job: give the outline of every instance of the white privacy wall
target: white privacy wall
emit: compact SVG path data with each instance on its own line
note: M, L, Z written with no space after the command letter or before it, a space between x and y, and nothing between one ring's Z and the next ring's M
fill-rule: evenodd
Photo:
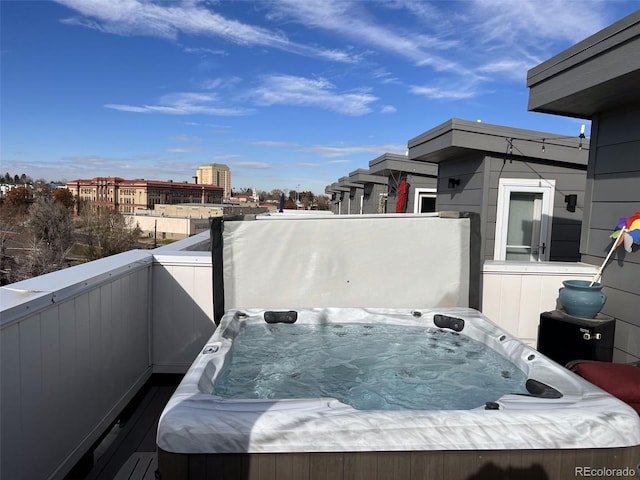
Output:
M534 348L537 346L538 327L541 312L556 310L559 289L563 287L562 281L573 279L592 280L597 271L597 267L582 263L574 262L527 262L485 261L483 267L482 312L493 321L508 332Z
M446 218L405 214L401 215L362 215L315 218L287 218L249 222L226 222L224 226L224 254L225 308L379 307L384 308L420 308L469 306L470 242L470 220L466 218Z
M1 361L1 462L0 479L35 479L62 478L98 438L151 374L148 334L150 317L148 297L152 256L145 252L134 251L3 287L1 293L2 316L0 323Z
M214 333L213 307L212 264L210 252L175 252L165 251L165 253L154 255L153 278L153 330L152 335L154 372L163 373L185 373L207 340Z

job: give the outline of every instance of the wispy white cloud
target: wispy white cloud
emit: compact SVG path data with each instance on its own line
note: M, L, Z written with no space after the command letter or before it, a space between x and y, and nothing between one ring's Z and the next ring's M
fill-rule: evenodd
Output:
M193 149L189 148L170 148L166 150L169 153L174 154L189 153L193 151Z
M404 153L406 150L406 145L396 145L388 144L386 145L374 145L340 146L335 146L321 145L306 147L300 147L300 151L316 153L322 156L331 158L336 157L367 153L378 155L385 153Z
M245 169L256 169L261 170L273 168L271 164L265 162L251 161L236 161L232 162L227 162L233 167Z
M473 0L468 15L474 19L476 26L473 37L478 42L484 44L507 44L513 46L533 46L542 40L563 40L574 43L603 28L607 23L602 11L607 9L607 1L586 0L578 3L561 0L539 0L535 2L524 2L512 0Z
M217 79L209 79L202 82L201 83L200 87L204 90L213 90L219 88L224 82L224 80L220 78L215 78Z
M184 134L177 134L179 135L174 135L170 137L169 138L174 141L186 142L201 141L202 139L201 137Z
M412 86L408 89L413 94L435 100L462 100L472 98L477 95L477 90L475 86L466 84L457 86L453 85L447 86L430 86L426 85L422 86Z
M559 50L558 45L566 47L585 38L606 26L607 22L605 12L609 2L598 0L588 0L578 3L561 0L542 0L534 2L523 2L511 0L473 0L467 3L469 7L465 13L466 35L461 36L467 49L479 59L480 63L476 71L491 76L506 75L512 79L521 80L525 78L527 70L540 63Z
M389 72L383 68L377 68L371 74L372 78L377 80L383 84L399 84L401 83L400 79Z
M366 114L372 111L370 104L376 101L376 97L364 91L357 91L338 93L335 86L325 79L321 78L313 79L289 75L270 75L262 79L262 84L249 94L258 104L263 106L278 105L313 106L348 115L357 116Z
M447 22L451 17L445 15L432 4L421 0L387 0L385 5L389 8L396 9L405 9L417 18L431 22Z
M357 60L346 52L340 52L335 49L325 49L291 41L281 32L227 18L213 11L215 5L208 2L154 2L142 0L101 1L97 0L54 0L78 13L82 17L72 17L62 21L68 24L74 24L108 33L120 35L142 35L155 36L176 40L179 34L198 35L221 38L235 44L249 46L259 46L278 49L305 56L319 57L340 62L353 62Z
M396 113L397 109L394 106L390 105L384 105L381 109L381 113Z
M230 89L236 86L241 83L242 79L237 76L231 76L227 77L213 78L205 80L200 83L200 88L203 90L219 90Z
M227 107L218 105L220 101L217 95L197 92L180 92L166 95L161 97L158 105L139 105L107 104L103 105L107 108L128 112L143 113L154 113L176 115L185 115L198 114L224 116L240 116L253 114L255 110L235 107Z
M184 50L186 53L206 55L216 55L227 56L228 54L225 50L216 50L208 48L198 47L185 47Z
M404 154L406 150L406 145L397 144L365 145L342 146L324 145L311 145L307 146L292 142L264 140L252 142L251 145L270 148L282 148L293 149L298 152L311 153L319 155L322 157L332 159L321 163L315 162L300 162L295 164L301 166L312 167L330 164L350 163L350 160L337 157L347 157L353 155L370 154L375 155L379 155L383 153L399 153Z
M477 70L483 73L498 73L502 74L504 73L508 74L515 70L519 70L526 67L526 62L520 59L514 59L502 58L502 59L494 61L481 65Z
M332 61L342 63L359 63L362 59L362 55L345 50L327 49L329 50L323 50L318 53L319 57Z
M197 169L197 164L178 163L170 156L154 154L124 156L106 156L89 154L57 157L48 162L39 161L22 161L11 163L7 161L7 167L12 171L28 172L49 179L65 179L70 181L75 179L92 178L98 176L119 176L130 179L141 178L152 180L173 179L177 181L188 181Z
M212 160L217 161L225 161L236 158L240 158L242 156L238 154L224 154L222 155L216 155L212 157Z
M309 28L320 28L378 49L406 58L419 65L428 65L437 70L458 70L462 68L459 64L442 56L434 54L434 50L444 50L453 47L456 43L443 37L413 32L405 34L401 33L401 29L383 25L375 20L366 10L367 2L340 0L307 0L303 2L296 0L279 0L270 4L274 10L274 14L286 19L291 19L300 23ZM428 15L425 8L424 14Z
M277 141L267 140L258 141L252 142L252 145L260 147L277 148L289 148L296 147L298 144L291 142Z
M183 36L221 39L235 45L273 49L344 64L367 64L372 68L371 76L383 84L407 84L407 79L400 78L401 66L393 75L376 63L383 55L406 61L413 65L431 67L436 74L446 72L447 76L479 83L506 80L522 82L527 70L559 50L558 46L568 46L605 26L610 20L606 14L609 1L585 0L579 4L562 0L541 0L536 2L512 0L470 0L462 2L426 2L419 0L391 0L383 2L364 2L357 0L276 0L260 3L253 12L263 16L253 23L225 16L220 2L184 0L54 0L75 11L76 15L63 22L118 35L147 35L173 39ZM354 92L351 97L342 97L351 104L340 110L336 103L328 102L326 109L356 115L369 111L371 92ZM421 92L430 98L472 98L483 90L454 88L444 89L445 85ZM271 95L259 90L264 105L275 104L308 105L294 91ZM131 112L155 112L179 114L184 110L162 105L125 105L113 103L108 107ZM182 47L185 53L204 56L228 56L228 51L215 45ZM222 87L221 78L202 82L203 91ZM209 114L233 115L242 114L232 110L212 110ZM329 42L313 32L330 35Z
M155 3L142 0L101 1L91 0L55 0L59 3L76 11L85 17L64 20L68 22L84 22L83 26L100 29L101 31L120 35L148 35L176 39L179 33L219 36L237 44L253 44L269 46L285 45L287 41L283 35L260 27L256 27L233 20L229 20L199 4L174 2Z
M197 122L189 121L190 122L185 122L185 125L199 127L203 127L216 129L223 130L227 130L231 128L232 127L228 125L210 124Z

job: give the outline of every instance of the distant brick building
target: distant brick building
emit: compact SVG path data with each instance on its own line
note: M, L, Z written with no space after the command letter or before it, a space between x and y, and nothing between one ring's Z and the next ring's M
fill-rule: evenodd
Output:
M215 185L223 188L225 193L223 193L225 200L231 196L231 172L228 166L221 164L212 163L214 164L203 165L198 168L196 175L197 183L207 185Z
M92 208L111 208L128 215L142 209L153 209L156 204L212 203L222 203L223 193L223 188L214 185L138 179L130 180L117 177L96 177L91 179L80 179L67 182L66 186L80 201L85 200Z

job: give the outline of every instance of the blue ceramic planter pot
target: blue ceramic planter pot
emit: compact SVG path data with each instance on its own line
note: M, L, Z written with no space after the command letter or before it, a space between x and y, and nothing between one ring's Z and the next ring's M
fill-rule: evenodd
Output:
M559 289L559 303L567 314L574 316L585 318L594 318L602 309L606 301L606 295L601 292L603 285L599 283L595 283L590 286L591 281L583 280L567 280L563 282L564 287Z

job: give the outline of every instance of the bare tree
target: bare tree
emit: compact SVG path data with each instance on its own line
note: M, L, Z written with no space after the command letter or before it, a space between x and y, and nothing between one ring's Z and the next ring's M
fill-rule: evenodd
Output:
M7 223L0 222L0 285L5 285L10 282L10 275L15 263L13 257L8 254L8 246L12 237L16 231L16 226Z
M326 195L318 195L316 198L317 209L320 210L331 210L330 198Z
M96 211L86 208L81 210L80 219L80 227L84 235L87 257L91 260L108 256L129 250L139 237L141 232L139 225L133 225L121 214L113 209L103 209Z
M70 211L61 203L54 200L52 196L38 196L29 209L27 226L30 236L26 254L15 258L15 268L11 273L12 282L62 269L65 265L65 258L73 244L73 222Z

